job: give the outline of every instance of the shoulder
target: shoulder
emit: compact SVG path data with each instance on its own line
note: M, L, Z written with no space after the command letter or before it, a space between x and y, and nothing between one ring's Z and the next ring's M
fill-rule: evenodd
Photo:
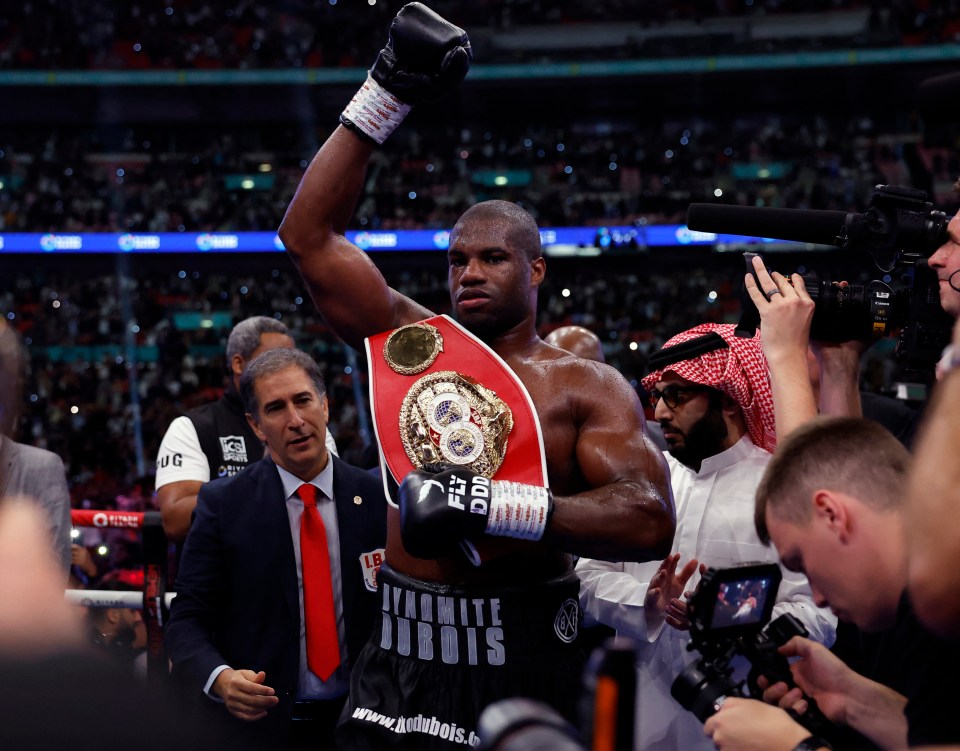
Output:
M9 443L6 448L12 456L16 455L18 462L27 462L36 466L40 465L48 467L54 467L63 468L63 461L58 455L46 449L20 443L4 438L3 444Z
M334 473L334 481L339 480L356 484L372 484L380 487L380 479L368 471L347 463L335 455L330 455L333 461Z
M241 498L243 493L253 492L259 487L270 481L271 477L275 478L277 482L282 484L274 463L269 458L265 457L245 467L234 475L213 479L203 484L201 488L201 494L221 496L226 495L236 495Z
M618 370L607 364L579 357L556 347L543 343L530 361L550 372L552 376L560 375L566 378L591 383L609 383L629 389L630 385Z
M184 419L188 420L195 426L213 425L226 418L243 417L243 410L225 396L214 401L203 404L193 408L185 413Z
M750 448L745 457L741 461L752 465L758 468L762 473L773 458L773 453L751 443Z
M334 467L334 485L335 491L339 488L341 492L348 490L352 492L361 492L369 496L371 500L378 501L382 499L385 506L386 500L380 478L367 471L349 464L333 455Z
M189 416L184 415L176 418L171 422L167 429L163 439L165 441L177 439L184 440L197 439L197 431L193 421Z
M220 398L212 402L202 404L187 411L184 416L188 419L202 419L221 409L223 406L224 399Z

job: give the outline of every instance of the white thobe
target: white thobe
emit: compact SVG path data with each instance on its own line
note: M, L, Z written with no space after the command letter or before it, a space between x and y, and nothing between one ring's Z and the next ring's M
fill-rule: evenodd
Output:
M704 736L702 723L672 698L669 687L685 666L700 656L687 650L689 634L664 625L662 619L648 623L644 607L647 588L661 562L615 563L583 558L578 562L576 570L581 579L581 605L586 615L586 624L601 623L613 627L619 634L637 639L637 701L635 748L650 751L689 751L714 749L712 742ZM775 548L761 544L754 527L754 494L772 454L760 449L745 435L737 444L719 454L705 459L698 473L667 454L676 508L677 528L671 552L680 552L678 569L693 557L710 568L724 568L752 561L762 563L779 562ZM782 568L783 576L772 618L790 611L808 629L810 638L830 646L835 638L836 619L830 611L815 607L806 577ZM699 580L698 570L686 587L692 592Z

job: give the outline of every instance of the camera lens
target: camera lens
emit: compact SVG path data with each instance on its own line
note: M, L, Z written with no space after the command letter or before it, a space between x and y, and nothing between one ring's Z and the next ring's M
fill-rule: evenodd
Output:
M684 708L691 712L699 719L704 722L718 710L720 698L730 695L739 695L735 687L722 675L710 675L700 670L697 664L691 664L686 667L674 681L671 687L671 694Z
M482 751L586 751L574 728L555 711L543 703L529 699L517 697L498 701L488 706L481 714L478 721L478 731L481 741L480 747Z

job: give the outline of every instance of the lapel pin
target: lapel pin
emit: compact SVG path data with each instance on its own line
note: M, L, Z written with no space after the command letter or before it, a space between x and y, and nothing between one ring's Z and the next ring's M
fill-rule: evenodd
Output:
M361 505L362 503L362 498L359 496L354 496L353 501L355 505Z

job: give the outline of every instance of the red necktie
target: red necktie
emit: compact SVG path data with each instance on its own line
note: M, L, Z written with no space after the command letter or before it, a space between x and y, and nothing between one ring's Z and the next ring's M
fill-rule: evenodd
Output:
M301 519L300 534L307 661L310 670L322 680L327 680L340 663L339 646L328 549L325 526L316 505L316 487L310 484L302 484L297 493L304 503L304 511Z

